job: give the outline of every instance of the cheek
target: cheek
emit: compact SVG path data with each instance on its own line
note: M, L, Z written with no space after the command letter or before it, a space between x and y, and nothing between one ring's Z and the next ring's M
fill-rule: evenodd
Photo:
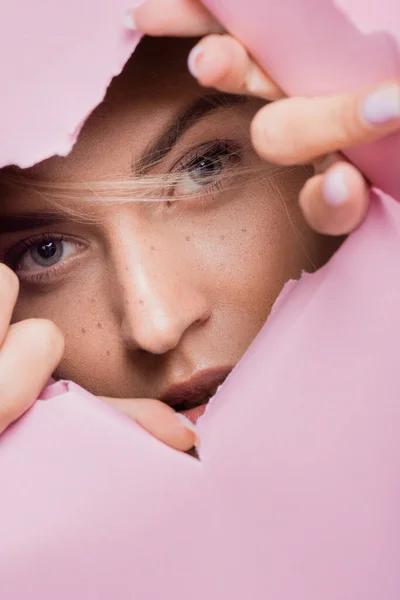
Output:
M234 201L220 207L218 213L209 226L197 235L202 241L198 248L202 270L207 274L208 284L213 290L213 296L219 304L228 303L246 314L247 324L250 317L256 320L258 327L264 322L275 300L286 282L290 279L298 278L303 270L313 268L309 258L310 250L314 245L314 237L319 237L310 231L303 221L297 203L298 192L307 177L304 171L300 169L295 178L289 178L287 172L281 180L268 185L257 183L240 190Z
M93 387L90 379L100 373L116 372L110 363L111 359L117 355L115 350L118 346L118 333L115 322L111 317L111 306L110 299L105 296L103 287L97 273L90 274L85 271L85 276L81 273L59 287L40 293L31 293L22 286L20 294L13 317L13 321L18 321L29 318L43 318L51 320L58 326L65 336L66 344L65 353L60 366L57 371L57 375L63 378L71 379L87 387Z

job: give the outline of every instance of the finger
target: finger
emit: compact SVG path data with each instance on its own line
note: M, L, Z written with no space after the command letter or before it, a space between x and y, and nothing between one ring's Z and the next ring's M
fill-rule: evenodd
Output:
M183 423L179 414L174 411L171 407L158 400L150 399L125 399L103 398L105 401L131 418L152 435L161 441L177 450L183 451L187 451L197 444L197 437L193 425L186 421Z
M52 322L38 319L32 319L17 323L11 326L0 353L0 433L25 412L34 402L46 384L62 357L64 349L64 340L62 334Z
M5 265L0 263L0 347L1 347L8 331L19 289L19 281L14 272Z
M400 84L392 83L365 93L351 93L324 97L304 98L292 98L268 105L259 111L252 123L252 138L255 149L265 160L286 165L311 162L317 157L348 147L374 141L400 129Z
M280 89L256 64L249 55L242 44L229 35L209 35L193 48L189 56L188 67L193 76L197 78L200 84L206 87L213 87L225 92L237 94L252 95L271 100L282 98L284 94Z
M348 162L344 155L339 152L335 152L319 158L314 161L314 166L315 174L323 174L327 172L330 167L340 162Z
M363 221L367 213L369 198L369 191L367 183L357 169L347 162L339 162L328 169L325 174L319 174L308 180L300 194L299 202L306 220L312 228L321 233L331 235L344 235L356 229Z
M199 36L215 32L221 32L223 29L205 7L198 0L147 0L138 7L130 12L127 24L130 28L139 30L149 35L156 36L179 36L186 37Z

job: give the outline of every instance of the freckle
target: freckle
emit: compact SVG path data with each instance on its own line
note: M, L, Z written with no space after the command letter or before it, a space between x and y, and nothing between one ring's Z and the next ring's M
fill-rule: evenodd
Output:
M188 243L191 239L190 236L186 236L186 238L185 238Z
M97 324L97 328L100 329L102 329L102 325L99 321Z
M92 304L96 303L95 302L95 298L92 298L91 301Z
M241 230L244 234L245 232L246 234L247 230L246 228L242 228Z
M151 251L155 251L156 250L155 246L151 246L150 249Z
M129 266L127 265L126 264L125 269L126 272L129 271Z
M108 350L107 349L106 353L109 358L110 355L110 351Z
M86 329L82 327L81 330L81 332L84 336L86 333Z
M143 299L139 299L139 303L140 305L144 305L144 303Z
M220 235L220 239L221 241L225 239L225 235Z

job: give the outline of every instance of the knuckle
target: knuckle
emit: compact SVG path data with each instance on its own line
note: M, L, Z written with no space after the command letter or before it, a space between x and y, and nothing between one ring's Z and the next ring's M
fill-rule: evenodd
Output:
M201 43L203 50L209 57L218 57L217 60L213 60L211 65L211 59L209 58L205 69L203 69L199 77L201 84L207 87L214 87L224 90L236 87L237 71L237 65L232 56L233 49L231 37L213 34L206 37Z

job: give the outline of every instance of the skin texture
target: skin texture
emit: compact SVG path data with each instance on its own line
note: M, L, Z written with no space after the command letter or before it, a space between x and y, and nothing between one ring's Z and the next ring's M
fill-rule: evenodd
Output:
M39 319L29 319L10 326L10 321L18 293L19 285L18 279L14 273L4 265L0 264L0 391L0 435L9 424L19 417L39 394L48 380L51 373L63 356L64 342L62 334L52 322ZM24 373L27 377L16 377L16 373Z
M326 261L340 242L317 234L305 223L298 204L298 193L313 170L302 167L279 168L263 160L252 150L249 130L252 119L263 103L253 97L227 104L225 99L212 98L213 111L194 121L168 153L147 174L180 173L178 185L170 191L163 190L163 202L116 203L106 207L98 201L83 204L74 188L60 210L51 191L65 184L132 179L132 193L138 198L143 197L133 178L144 152L154 145L165 131L192 102L215 92L203 89L187 73L186 57L192 42L165 40L161 42L145 41L120 77L113 82L106 99L87 122L72 153L66 159L53 158L24 173L28 186L8 186L4 177L1 187L0 221L8 232L0 233L0 259L17 273L21 286L12 322L35 318L51 320L65 336L65 351L55 375L73 380L98 395L117 398L109 401L135 418L149 410L149 403L132 403L132 398L160 398L171 385L184 381L204 369L235 366L261 328L286 280L299 277L302 270L313 271ZM51 268L35 264L31 250L52 239L67 255ZM33 212L38 217L57 212L57 221L23 231L15 219ZM193 164L203 156L212 157L212 178L193 178ZM167 428L172 429L172 410L156 402L155 406L170 422ZM183 450L193 444L193 434L175 445ZM46 194L34 190L37 181L50 184ZM175 433L166 440L165 430L151 431L172 445ZM160 196L159 184L145 192ZM74 219L67 212L74 210L78 218Z
M300 98L284 99L282 92L266 73L262 72L238 42L224 33L221 27L196 0L147 0L133 13L133 20L140 29L152 35L196 36L215 33L223 35L209 35L203 39L189 58L189 65L195 78L203 85L224 91L277 101L257 111L252 104L255 116L251 123L251 140L256 151L263 159L285 165L306 162L313 163L315 174L306 180L304 170L275 172L273 179L271 165L263 166L265 183L262 192L270 207L270 219L261 221L267 232L283 223L280 217L275 219L278 198L288 215L303 259L312 269L322 263L338 242L328 242L310 234L293 201L296 192L306 222L317 231L335 235L343 234L353 230L363 221L368 204L368 186L359 172L351 165L345 163L337 150L346 146L367 142L395 131L400 127L399 120L385 123L380 126L370 126L361 119L361 108L366 96L372 90L362 90L358 93L304 100ZM196 436L178 421L172 408L157 400L132 398L136 391L136 383L143 378L143 368L150 375L159 374L151 385L161 389L173 367L177 368L178 378L186 375L185 360L193 350L193 358L202 359L193 340L193 331L198 323L189 324L173 349L160 354L153 353L128 340L136 335L129 334L129 317L120 317L128 311L120 311L112 304L110 310L100 311L98 316L112 312L111 328L115 335L106 336L101 319L96 322L96 312L104 298L95 296L88 302L90 288L86 286L80 306L75 292L59 293L58 307L49 310L49 304L60 284L53 283L38 293L24 281L22 287L21 301L17 305L14 318L45 314L66 325L65 332L68 338L67 355L59 370L68 377L69 371L76 372L82 383L103 389L103 382L92 376L94 364L103 365L104 353L111 360L110 343L118 349L111 365L121 360L130 373L132 360L140 358L132 372L132 377L123 377L117 386L130 388L129 379L136 379L128 398L106 398L107 402L126 413L159 439L180 450L192 447ZM59 328L49 319L30 318L9 326L18 292L18 278L3 265L0 269L0 294L2 311L0 317L0 433L29 408L63 356L64 338ZM115 162L110 159L108 132L112 131L115 124L119 127L122 119L109 118L105 118L96 132L95 116L85 130L88 135L86 142L79 140L75 161L70 158L66 166L52 160L37 170L36 176L56 180L74 180L74 176L81 175L81 180L86 181L89 176L107 176L97 157L99 152L103 152L103 163L117 164L117 156L124 162L122 148L113 146ZM109 219L100 230L91 229L98 244L90 247L104 252L107 258L105 262L115 289L130 290L135 284L133 279L124 284L119 275L120 267L111 260L111 228ZM255 290L254 300L266 315L273 298L286 276L294 276L300 262L297 252L290 269L285 268L277 278L274 269L263 268L269 277L265 301L259 302L260 289ZM28 185L23 196L2 189L3 209L32 210L36 197L36 211L48 211L43 195L34 195ZM339 171L347 185L348 193L346 201L334 206L327 203L326 192L329 177ZM213 339L214 326L218 329L220 321L215 315L226 314L223 306L235 307L237 302L220 302L211 294L212 307L209 317L203 320L201 330L210 335L209 344ZM143 76L142 113L136 102L135 108L146 122L149 113L144 108L146 101L146 90L154 85L171 85L176 79L156 75L151 82ZM166 60L162 50L154 60L147 56L144 71L148 68L159 74L164 66L167 74L172 62ZM239 326L238 337L232 340L233 355L239 355L241 347L246 346ZM247 299L243 297L241 287L238 299L244 302L251 301L252 285L250 277L244 284L249 293ZM245 189L241 180L241 193L250 193L249 208L253 209L257 191ZM90 323L78 329L84 309L90 303L86 318ZM116 100L113 110L119 112L120 106L129 113L133 108ZM164 344L168 337L168 313L164 311ZM112 174L113 179L127 176L127 172L121 171L118 164L117 172ZM283 243L280 268L285 261L287 246ZM120 348L121 343L131 350L130 360ZM158 96L158 112L153 110L151 115L162 121ZM252 320L253 311L242 310L244 318ZM257 329L254 321L244 337L251 338L251 331ZM218 339L210 356L218 358ZM172 111L173 100L163 105L166 112ZM26 301L29 296L36 299L36 309ZM77 323L67 321L75 311L78 316ZM176 219L188 218L188 212L183 210ZM233 247L231 273L234 269L233 262L238 250ZM102 109L96 112L100 117L111 113ZM131 136L127 143L129 148L136 149ZM257 245L248 243L243 249L252 250ZM113 392L115 383L107 383L106 388ZM199 235L194 249L202 248ZM76 211L77 215L88 212L81 207ZM126 298L125 304L135 307L135 303ZM6 248L10 238L1 236ZM254 317L262 323L261 315L255 311ZM201 90L191 87L193 94L199 95ZM187 252L187 247L179 253L179 259ZM144 298L138 298L139 305L144 307ZM122 249L125 237L121 236L119 244ZM181 59L190 47L183 47ZM242 227L240 234L248 233L247 227ZM219 243L228 237L222 232ZM24 373L24 378L15 377L15 373ZM185 237L186 242L193 241L190 235ZM225 253L229 261L229 252L226 244ZM287 229L283 229L283 238L287 237ZM149 284L150 278L145 277L142 281ZM233 229L231 239L239 232ZM82 288L82 268L74 276L80 273ZM157 301L149 304L157 309ZM176 51L169 55L174 61ZM77 364L81 354L84 362ZM2 218L3 225L10 220ZM146 257L142 265L149 264ZM130 166L136 161L133 155ZM93 327L98 335L93 337ZM102 337L96 329L103 331ZM150 317L155 314L148 310ZM218 194L218 198L228 197ZM14 227L15 232L22 227ZM173 11L174 19L169 18ZM171 100L170 94L164 97ZM155 129L158 121L153 122Z
M367 97L375 88L352 93L316 98L285 98L283 93L271 78L257 66L240 43L229 35L225 35L222 27L202 5L198 0L145 0L131 14L132 25L145 33L155 36L206 36L193 50L189 58L189 65L193 74L202 85L210 86L233 93L242 93L278 101L263 108L255 117L251 125L252 143L261 157L283 165L314 162L318 174L308 181L300 194L300 203L305 219L315 230L332 235L344 235L356 229L363 221L367 210L369 197L367 183L355 167L346 163L338 151L344 148L373 141L400 129L400 119L393 119L377 125L371 125L362 118L362 106ZM332 207L327 201L327 190L338 173L346 185L348 192L346 201ZM400 98L400 81L384 81L381 87L396 86Z

